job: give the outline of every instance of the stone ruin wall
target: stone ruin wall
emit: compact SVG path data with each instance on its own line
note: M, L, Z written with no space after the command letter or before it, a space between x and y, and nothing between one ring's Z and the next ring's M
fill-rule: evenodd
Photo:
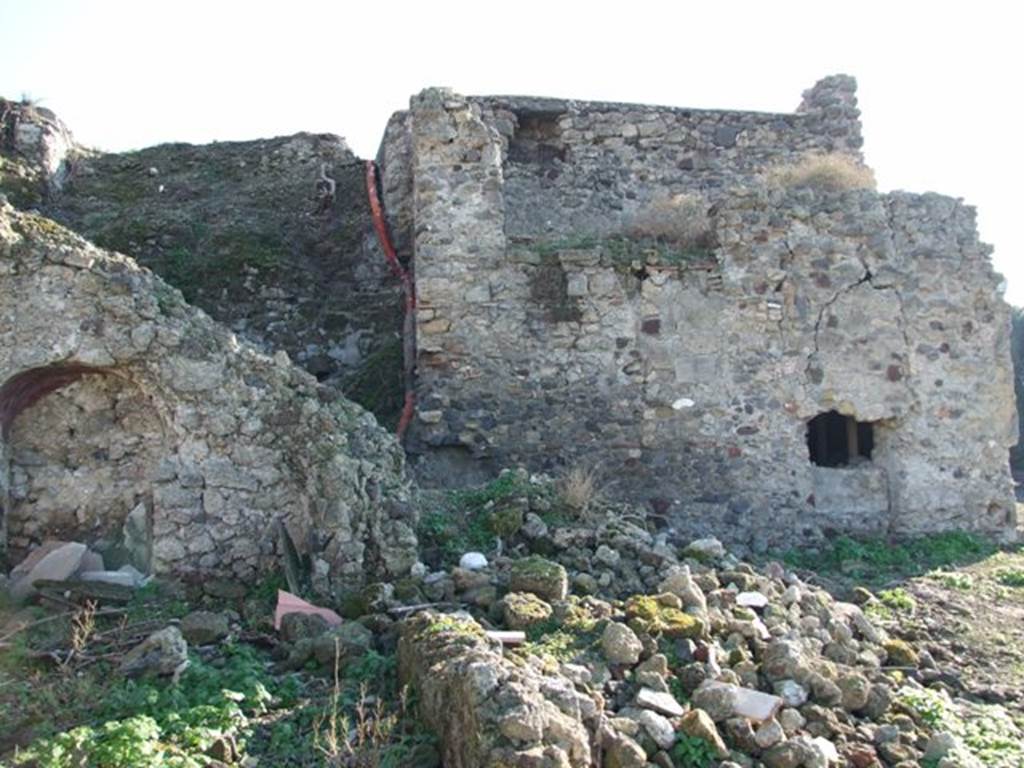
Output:
M511 98L465 98L444 90L425 90L390 124L381 153L386 201L397 239L414 254L417 286L418 410L408 443L425 475L521 462L543 469L595 463L612 491L647 498L655 511L697 532L712 531L762 547L831 531L908 533L953 528L1004 530L1016 523L1006 450L1016 442L1008 314L970 208L942 196L770 189L761 179L771 166L794 162L811 150L859 156L861 139L852 78L834 77L807 91L799 113L788 115L696 111ZM654 200L679 193L699 194L707 204L713 236L704 252L652 258L632 239L631 224ZM813 465L806 435L810 418L832 409L872 424L875 444L871 459L843 469Z
M402 403L401 358L402 296L372 230L363 163L337 135L304 133L269 139L201 145L167 144L124 153L103 153L80 147L56 116L42 108L0 100L0 190L16 208L38 210L102 247L128 255L182 291L188 301L270 355L281 349L320 381L368 407L382 422L393 426Z
M557 472L572 464L597 465L608 492L648 500L654 512L675 524L764 546L831 531L910 533L947 528L1004 530L1015 522L1005 449L1016 441L1008 347L1009 319L970 208L941 196L771 189L761 182L768 169L815 151L860 155L861 139L853 80L837 76L809 90L795 115L717 112L518 98L468 98L428 89L388 124L380 155L382 188L395 247L417 273L418 410L407 440L423 476L475 480L514 462ZM116 156L84 152L54 116L41 114L3 126L0 191L172 276L190 277L171 256L191 247L193 299L231 329L188 307L176 292L128 259L101 251L36 216L3 209L0 320L0 408L10 415L0 446L0 492L11 551L19 552L53 534L99 542L155 570L248 577L282 556L274 531L279 519L311 558L321 587L405 573L416 555L399 449L365 414L279 356L267 358L230 333L291 356L329 384L338 383L398 337L401 294L373 240L359 162L335 138L308 135L206 147L171 145ZM814 466L808 458L807 421L832 409L873 425L872 459L844 468ZM709 237L687 252L654 250L638 230L679 193L706 204ZM322 210L315 180L325 163L338 189ZM268 263L266 243L235 235L277 231L282 250ZM57 390L12 411L20 392L53 388ZM185 225L210 220L202 233Z
M245 580L280 564L282 553L277 524L284 523L301 553L309 558L316 586L322 590L360 582L368 576L392 578L406 574L416 559L413 511L408 507L402 450L366 411L318 385L312 376L291 365L283 352L268 358L183 301L180 293L128 258L99 249L44 218L0 204L0 413L3 423L2 509L10 552L17 556L46 536L67 535L147 569L194 577L229 576Z
M853 78L839 76L826 79L807 92L797 114L780 114L703 110L512 97L471 100L480 107L482 119L501 136L504 233L510 242L536 242L556 237L617 234L630 231L638 217L645 218L650 205L676 194L697 193L711 205L728 195L734 187L750 182L768 166L785 163L810 152L842 152L859 158L862 139Z

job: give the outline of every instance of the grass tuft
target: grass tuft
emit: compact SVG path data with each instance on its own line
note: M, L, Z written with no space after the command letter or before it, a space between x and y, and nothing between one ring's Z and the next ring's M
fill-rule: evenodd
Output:
M809 188L819 191L833 192L860 189L875 189L876 183L873 171L853 157L844 153L806 154L799 162L776 166L769 169L764 178L769 186L785 188Z
M691 249L710 249L713 244L713 239L711 223L708 213L708 203L700 195L689 193L671 195L663 193L652 200L633 215L631 222L627 229L627 235L636 238L653 238L661 242L674 243L684 250Z
M575 466L564 475L558 485L559 497L571 515L575 517L583 517L600 496L600 491L598 481L598 474L595 468L588 468L581 466Z

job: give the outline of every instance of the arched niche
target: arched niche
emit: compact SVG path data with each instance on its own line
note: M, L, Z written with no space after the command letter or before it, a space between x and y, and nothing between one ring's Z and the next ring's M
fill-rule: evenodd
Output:
M123 523L134 510L142 509L147 520L152 510L152 475L165 451L165 428L159 404L122 371L70 362L36 367L11 376L0 388L0 422L3 456L0 485L3 502L9 560L16 560L31 546L49 538L81 541L105 551L113 561L130 559L121 548Z

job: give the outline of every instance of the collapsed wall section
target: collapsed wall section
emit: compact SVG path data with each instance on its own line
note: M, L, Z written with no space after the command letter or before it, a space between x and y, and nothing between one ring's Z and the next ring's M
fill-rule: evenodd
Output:
M128 517L148 533L143 567L193 576L226 575L247 579L277 563L281 554L277 523L285 525L322 587L362 581L364 577L405 575L416 557L400 447L359 407L318 386L313 377L290 364L284 354L267 358L182 300L181 294L128 258L100 250L47 219L0 205L0 413L3 423L4 516L11 550L20 551L57 532L116 549Z
M78 147L63 124L46 109L0 100L0 191L19 209L35 208L105 248L128 254L182 291L187 300L269 354L281 349L320 380L370 409L392 427L402 406L401 345L402 300L400 287L390 273L372 231L363 166L339 136L305 133L270 139L202 145L168 144L125 153L102 153Z
M418 410L407 448L422 455L422 474L494 463L556 469L579 462L596 463L614 492L648 498L654 511L698 532L712 531L762 547L828 531L917 532L955 527L1002 531L1016 522L1005 450L1015 442L1007 311L969 208L949 198L768 183L776 169L792 167L811 150L859 157L860 135L852 79L836 76L810 90L796 115L697 112L565 102L463 97L437 89L423 92L391 123L382 152L390 207L413 247L417 278ZM840 454L819 456L816 442L841 441ZM843 433L812 438L814 419Z

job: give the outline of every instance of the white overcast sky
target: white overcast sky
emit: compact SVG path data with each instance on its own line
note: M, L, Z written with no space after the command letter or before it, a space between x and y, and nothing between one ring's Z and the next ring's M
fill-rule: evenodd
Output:
M82 143L110 150L132 149L163 142L245 139L304 131L341 133L360 156L373 156L387 118L423 86L446 85L464 93L529 94L713 108L793 111L803 90L824 75L842 72L857 76L868 161L875 169L882 189L932 190L958 196L978 207L982 236L996 246L995 265L1008 279L1008 299L1024 306L1024 269L1018 256L1024 243L1015 203L1024 180L1020 113L1022 68L1020 7L1010 2L764 2L621 1L612 3L511 0L504 2L289 2L66 0L0 0L0 96L36 98L62 116Z

